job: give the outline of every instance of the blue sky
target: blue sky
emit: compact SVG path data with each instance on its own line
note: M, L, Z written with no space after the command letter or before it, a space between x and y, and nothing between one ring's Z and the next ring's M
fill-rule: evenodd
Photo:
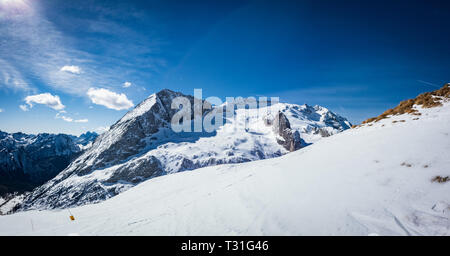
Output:
M165 88L193 95L193 88L203 88L203 96L278 96L284 102L325 106L357 123L396 105L401 100L413 97L422 92L433 90L450 81L450 33L449 4L444 1L264 1L124 1L0 0L0 130L11 132L23 131L29 133L45 132L79 134L89 130L97 132L112 124L130 109L151 94Z

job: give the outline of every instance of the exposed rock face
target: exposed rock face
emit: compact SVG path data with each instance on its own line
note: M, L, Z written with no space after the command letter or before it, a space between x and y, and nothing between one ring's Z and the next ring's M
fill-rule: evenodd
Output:
M97 135L93 133L85 134L78 137L62 134L45 134L32 135L21 133L17 133L11 134L0 131L0 194L29 191L35 187L42 184L54 177L61 171L67 167L73 159L77 157L85 147L95 139Z
M291 129L290 123L286 116L285 116L281 111L276 114L274 119L272 122L268 122L268 123L272 123L272 130L282 138L276 140L281 145L286 149L292 152L300 148L301 148L301 141L299 132Z
M138 161L127 164L122 166L115 171L105 182L114 183L121 181L125 181L134 183L138 183L151 177L159 176L163 174L163 168L160 161L153 156L148 157L150 158L141 159Z
M312 133L320 135L322 137L328 137L332 135L327 131L327 130L323 128L319 128L315 127L314 130L314 132Z

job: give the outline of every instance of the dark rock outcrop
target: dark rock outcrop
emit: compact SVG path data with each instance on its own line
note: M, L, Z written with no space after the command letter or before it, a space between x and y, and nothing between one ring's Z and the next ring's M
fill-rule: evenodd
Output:
M286 116L282 112L278 112L274 118L272 122L266 122L266 123L271 123L273 131L281 137L276 141L286 149L292 152L301 148L301 140L299 132L291 129L290 123Z
M140 159L140 161L134 162L120 166L106 182L113 183L122 181L134 183L138 183L152 177L160 176L163 172L163 168L159 160L153 156L145 159Z

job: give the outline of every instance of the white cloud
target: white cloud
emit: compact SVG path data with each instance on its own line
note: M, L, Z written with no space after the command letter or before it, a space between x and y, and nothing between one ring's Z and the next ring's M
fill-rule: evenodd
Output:
M81 68L77 66L66 66L68 65L64 66L60 69L60 71L67 72L75 74L80 74L81 72Z
M55 95L56 96L49 94L51 93L42 93L44 94L39 94L25 97L25 101L29 106L31 108L33 107L33 103L46 105L47 106L53 109L57 110L61 110L65 108L65 107L61 102L59 96ZM22 110L26 111L22 106L24 105L21 105Z
M132 84L133 83L127 81L123 83L123 87L126 88L130 87Z
M67 122L72 122L73 120L72 118L64 116L65 115L60 115L60 114L59 112L56 116L56 118L61 119Z
M90 88L87 93L93 104L94 103L95 104L104 106L110 109L119 110L129 109L130 108L134 106L133 102L129 100L125 94L118 94L116 93L103 88Z
M0 75L0 87L4 86L8 88L12 89L16 91L18 90L27 91L33 91L33 89L24 79L18 70L14 66L7 62L1 59L0 60L0 68L1 66Z
M55 118L64 120L64 121L68 122L83 123L87 123L88 121L88 119L82 119L74 120L73 118L65 116L66 115L61 115L67 112L65 111L61 111L56 114Z
M4 112L4 110L0 108L0 113Z
M109 130L111 128L109 127L99 127L94 130L99 133L100 133L100 134L105 132Z
M23 111L29 111L29 110L27 106L28 105L19 105L19 108Z
M79 120L74 120L74 122L79 123L87 123L88 121L88 119L77 119Z

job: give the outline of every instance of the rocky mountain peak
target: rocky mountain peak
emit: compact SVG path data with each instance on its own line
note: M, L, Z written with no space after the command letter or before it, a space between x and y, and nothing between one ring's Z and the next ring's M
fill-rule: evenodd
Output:
M287 117L280 111L276 114L272 124L272 128L275 133L280 136L276 141L281 145L287 150L291 151L291 152L301 148L301 140L299 132L291 129L290 123Z

